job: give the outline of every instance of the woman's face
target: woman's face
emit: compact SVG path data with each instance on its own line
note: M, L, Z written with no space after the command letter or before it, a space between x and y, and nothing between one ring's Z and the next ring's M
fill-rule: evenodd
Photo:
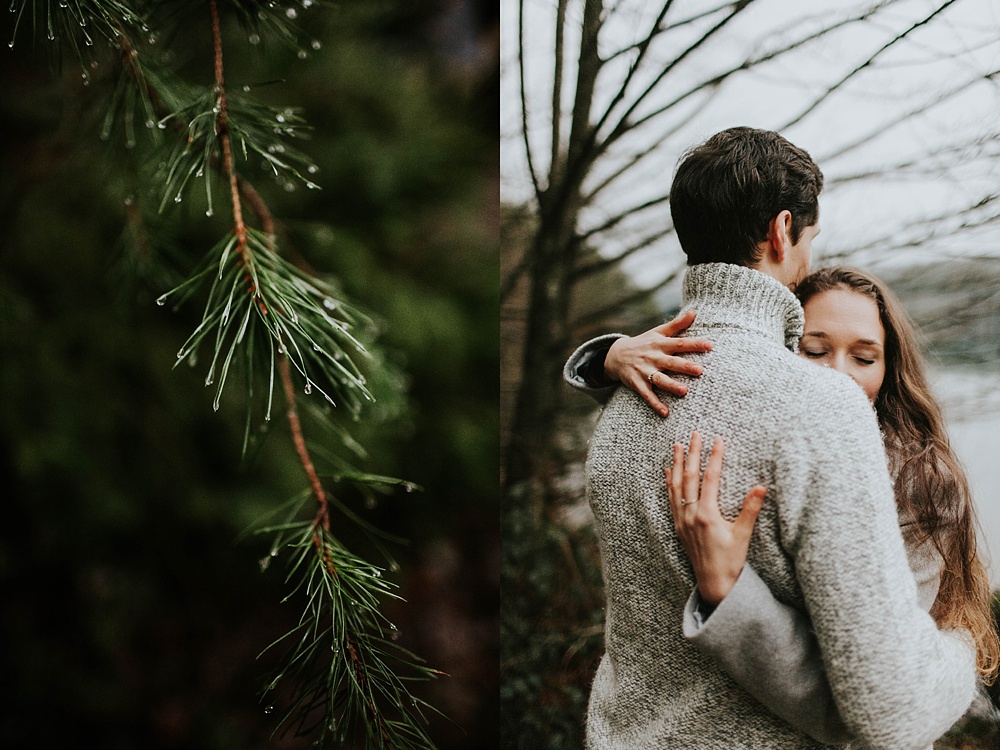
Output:
M810 298L804 306L805 320L805 331L799 345L800 355L848 375L858 383L872 402L876 399L885 377L885 334L876 302L869 297L855 291L841 288L819 293Z

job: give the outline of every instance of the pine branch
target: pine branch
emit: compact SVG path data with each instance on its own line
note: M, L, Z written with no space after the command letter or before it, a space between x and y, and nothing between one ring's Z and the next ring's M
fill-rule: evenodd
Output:
M329 512L326 494L318 476L307 448L296 406L296 394L287 358L283 354L279 361L279 368L288 408L287 415L297 453L309 480L313 493L316 498L318 506L317 516L313 522L314 527L319 527L325 531L330 531L330 523ZM319 529L316 528L317 542Z
M265 698L283 682L292 683L295 700L281 717L279 725L294 728L295 733L313 735L323 747L354 747L416 749L433 746L424 729L426 703L412 696L398 673L402 664L415 673L410 679L428 679L442 673L414 663L420 660L396 644L397 628L380 613L378 603L381 598L398 598L391 583L381 577L384 571L351 554L330 531L318 527L314 522L285 522L260 530L264 533L277 533L276 543L266 561L283 549L291 550L287 579L293 595L304 595L308 602L296 629L269 645L265 652L285 643L281 666L263 692ZM307 498L303 494L293 502L292 516ZM387 702L395 708L389 713L380 705Z
M84 84L89 83L88 65L95 60L95 42L107 42L115 49L118 45L118 38L126 34L150 31L141 14L132 6L136 3L128 3L117 0L103 0L99 2L83 0L29 0L12 0L9 7L10 12L16 14L12 39L7 44L12 49L15 45L17 37L26 16L33 35L43 28L48 41L70 45L82 65Z
M215 122L215 134L221 144L223 156L223 169L229 180L234 223L237 240L237 249L241 256L246 257L247 234L242 214L242 208L235 170L233 164L229 128L229 116L223 70L223 61L218 11L216 0L210 0L210 6L212 22L212 34L214 54L214 68L215 80L214 93L217 98L217 105L212 109L217 115ZM206 192L210 194L210 188Z
M217 0L209 0L214 80L208 89L191 86L145 58L138 34L149 33L149 14L172 12L165 6L135 4L149 13L130 10L118 0L29 2L21 0L17 23L30 17L32 29L42 10L48 12L50 39L68 42L79 54L86 75L92 58L86 51L95 32L111 47L118 72L100 134L107 140L123 120L126 147L138 145L137 114L145 125L154 147L168 128L177 138L155 176L161 184L160 213L180 202L191 185L203 179L208 216L213 216L217 177L221 178L232 212L232 225L186 279L156 300L160 306L170 301L175 309L199 297L205 301L200 322L178 351L174 367L185 361L194 365L201 351L209 357L205 385L214 387L213 409L219 409L233 372L243 370L247 410L242 452L247 455L255 425L270 422L277 374L285 398L292 443L310 486L279 511L287 515L279 524L258 530L275 538L261 569L282 550L290 550L288 598L304 596L306 605L296 628L277 642L295 641L262 696L278 688L289 699L277 727L313 735L320 746L427 750L434 745L424 729L426 704L409 693L408 681L441 675L395 643L394 630L378 608L384 598L400 598L378 568L356 556L334 535L333 511L371 536L381 535L322 482L328 476L368 498L375 491L416 488L403 480L363 473L336 452L308 442L302 415L349 451L364 455L347 428L338 424L339 415L356 422L365 403L374 401L361 366L371 358L365 341L372 337L372 321L346 301L334 283L314 276L281 256L277 221L264 199L240 166L258 154L282 184L298 181L311 190L319 187L308 178L318 170L309 157L286 142L309 132L298 109L267 107L230 91L225 82L222 27ZM313 0L278 3L232 0L253 45L265 35L294 44L298 37L292 22ZM128 206L130 232L150 251L138 207ZM316 499L315 515L301 519L308 498ZM399 569L386 552L390 570ZM260 229L248 224L255 214Z

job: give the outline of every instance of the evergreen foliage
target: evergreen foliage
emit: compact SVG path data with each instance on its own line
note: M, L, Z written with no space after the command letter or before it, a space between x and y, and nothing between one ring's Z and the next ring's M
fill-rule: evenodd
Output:
M426 703L410 693L409 682L439 674L394 642L392 626L380 609L395 594L379 568L350 551L332 519L362 524L393 569L396 565L369 526L342 497L414 486L401 480L364 473L353 464L362 452L352 436L365 404L374 400L368 379L391 384L399 378L372 344L376 326L348 300L337 281L317 276L285 242L288 238L253 183L269 175L285 190L316 189L314 163L292 141L310 132L298 108L269 106L251 97L249 84L232 93L223 74L223 27L216 1L166 3L107 0L13 0L16 42L38 44L46 36L58 65L79 64L84 85L90 85L95 71L112 68L100 129L102 139L121 138L134 163L153 165L143 176L143 193L128 206L132 258L143 258L151 278L174 278L179 258L164 252L159 264L149 261L149 238L169 246L163 235L177 204L204 200L204 215L220 225L220 240L156 302L179 310L186 302L204 306L200 321L178 351L176 361L203 367L216 411L239 370L242 386L235 399L244 403L243 454L257 453L268 432L276 398L284 396L291 437L310 486L282 508L282 521L263 525L256 533L274 535L268 559L282 553L288 559L287 598L305 603L297 628L267 648L286 651L261 697L280 718L279 727L311 736L324 747L427 748L433 745L424 727ZM234 10L252 45L273 41L298 46L304 37L295 20L323 4L309 0L274 2L236 0L221 10ZM196 60L178 64L168 45L194 17L211 29L214 55L205 59L197 77L212 83L187 82ZM306 440L309 434L324 436L322 443ZM331 493L331 484L349 489Z
M511 492L512 502L503 519L504 545L501 558L504 605L501 615L502 641L502 674L501 699L503 747L521 750L571 750L584 746L584 731L589 690L603 649L604 602L597 542L591 528L568 530L554 518L540 517L530 509L539 506L538 489L523 484Z

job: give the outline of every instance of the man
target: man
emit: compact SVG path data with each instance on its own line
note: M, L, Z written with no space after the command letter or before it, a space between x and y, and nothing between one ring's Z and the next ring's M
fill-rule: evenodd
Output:
M841 375L805 362L790 351L802 333L802 308L789 290L808 273L811 242L818 232L818 199L823 176L807 154L775 133L738 127L719 133L681 158L670 194L674 227L690 266L684 280L684 309L698 311L688 334L712 338L712 351L692 357L708 365L662 419L628 388L614 391L597 425L587 461L588 489L602 555L607 602L605 634L606 651L595 678L587 715L588 750L675 748L813 748L821 744L768 711L682 636L682 615L696 582L675 531L662 471L674 443L686 443L693 432L726 438L726 462L720 484L720 505L726 518L737 517L744 492L759 484L768 488L747 559L774 596L810 617L836 706L847 729L867 745L883 748L926 748L964 712L976 692L972 649L955 634L940 632L919 604L899 530L893 494L875 416L863 392ZM730 596L707 602L707 617L723 616Z

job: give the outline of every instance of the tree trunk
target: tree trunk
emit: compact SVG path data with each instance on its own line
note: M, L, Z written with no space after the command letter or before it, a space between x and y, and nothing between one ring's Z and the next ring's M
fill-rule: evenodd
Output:
M566 248L572 239L572 232L566 228L569 217L564 214L557 217L561 226L547 226L544 219L529 251L534 256L528 276L530 286L523 341L521 375L511 427L504 484L505 489L530 478L545 479L551 476L553 463L552 439L554 423L558 415L563 385L560 377L566 338L570 280L565 266Z
M574 280L572 274L579 245L576 230L581 203L581 186L592 165L595 151L590 119L596 80L602 66L597 44L603 6L603 0L585 0L581 44L571 126L567 148L560 159L553 143L553 157L549 172L549 186L538 195L540 214L537 233L528 251L531 255L528 275L530 284L523 342L522 365L502 485L505 490L528 479L546 481L554 472L555 451L552 441L563 390L561 372L567 339L569 302ZM560 96L556 95L551 117L558 118Z

